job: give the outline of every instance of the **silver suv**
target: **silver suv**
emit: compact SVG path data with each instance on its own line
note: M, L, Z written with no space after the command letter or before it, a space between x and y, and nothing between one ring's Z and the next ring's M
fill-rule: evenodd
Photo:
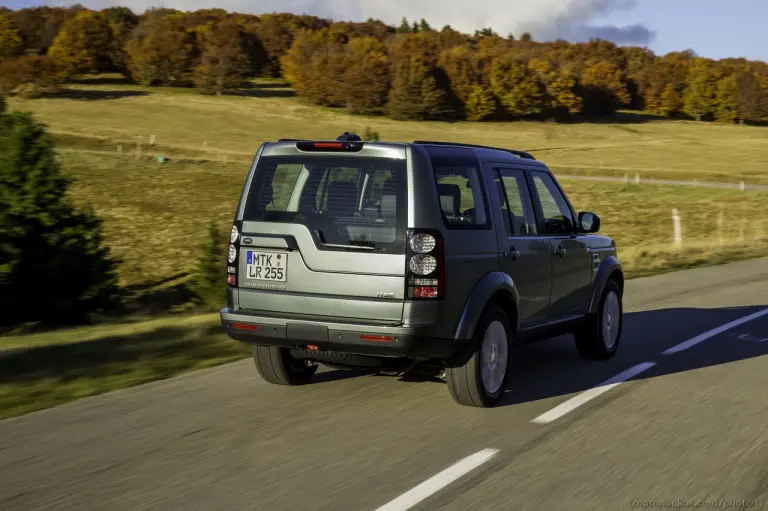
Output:
M580 355L594 360L614 356L621 336L624 277L613 239L595 235L601 225L598 215L588 212L576 213L550 170L526 152L457 143L418 141L411 143L362 142L356 135L346 133L334 141L281 140L262 144L253 161L237 207L228 253L228 305L219 315L229 337L250 344L258 372L269 384L298 385L309 383L320 363L334 367L360 367L397 374L426 371L445 378L451 397L461 405L495 407L505 392L511 372L511 351L518 344L572 332Z

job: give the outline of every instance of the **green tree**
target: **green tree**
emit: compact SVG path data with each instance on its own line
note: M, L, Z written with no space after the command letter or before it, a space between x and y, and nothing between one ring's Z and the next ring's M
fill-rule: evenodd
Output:
M83 11L65 23L49 50L48 55L61 63L64 73L68 76L84 73L94 73L108 70L111 65L109 54L112 44L112 33L105 14L101 12Z
M480 85L475 85L472 90L467 99L465 106L467 120L472 121L482 121L491 117L496 113L498 108L496 98L490 90Z
M23 48L23 42L18 28L12 18L7 14L0 14L0 62L14 58L22 54Z
M419 21L419 31L422 32L427 32L432 31L432 28L427 21L423 18Z
M214 221L210 221L208 228L208 236L190 284L190 290L193 294L197 303L211 310L219 310L226 302L226 278L227 274L226 265L226 241L221 234Z
M53 143L44 125L37 123L28 113L0 113L0 308L3 312L0 322L5 326L29 322L70 323L86 319L89 313L108 309L116 305L119 298L116 264L103 244L101 222L89 208L78 211L67 196L71 180L61 173L55 156Z
M678 115L681 111L683 105L681 96L678 92L674 84L668 84L664 89L660 98L661 105L660 106L660 113L665 116L669 117Z
M411 31L411 27L406 17L403 17L400 25L397 29L397 33L403 34L412 32Z
M582 100L575 92L577 84L573 77L566 75L560 75L555 78L547 85L547 89L550 103L549 108L556 117L563 116L567 114L574 115L580 113L582 106Z
M244 45L246 39L244 31L236 22L228 20L215 22L211 22L198 30L199 39L198 43L201 50L200 62L195 71L195 81L198 88L205 93L214 93L220 96L224 90L241 87L249 73L251 64Z
M712 65L707 62L701 62L693 65L688 74L687 85L683 95L683 109L684 113L697 120L707 120L713 117L717 108L717 87L718 77Z

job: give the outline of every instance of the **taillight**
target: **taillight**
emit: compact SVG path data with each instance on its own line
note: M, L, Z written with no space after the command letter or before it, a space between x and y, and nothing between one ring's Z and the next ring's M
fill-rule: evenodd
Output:
M408 231L406 266L406 298L417 300L422 299L442 299L444 294L445 269L444 264L444 250L442 236L438 231L423 229L413 229Z
M227 284L233 287L237 287L237 272L239 251L240 231L240 222L235 222L232 227L230 235L227 258Z

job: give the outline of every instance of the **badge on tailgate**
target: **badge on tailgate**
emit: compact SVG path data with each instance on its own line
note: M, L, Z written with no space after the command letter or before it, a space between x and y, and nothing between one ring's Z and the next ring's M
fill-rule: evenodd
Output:
M288 258L286 253L276 252L252 251L252 250L247 251L246 268L246 278L253 280L272 281L285 282L287 279L287 266Z

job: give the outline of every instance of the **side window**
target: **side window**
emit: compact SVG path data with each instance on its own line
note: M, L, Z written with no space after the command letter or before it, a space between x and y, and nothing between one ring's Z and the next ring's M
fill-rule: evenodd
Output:
M542 234L566 234L575 232L575 221L565 198L558 188L553 179L549 174L536 171L531 172L533 180L542 208L544 224Z
M508 236L516 236L533 235L537 233L535 218L528 188L523 171L512 169L497 169L496 183L499 190L507 230Z
M449 226L484 226L488 225L487 211L481 183L481 175L477 167L460 167L436 166L434 170L441 207Z

